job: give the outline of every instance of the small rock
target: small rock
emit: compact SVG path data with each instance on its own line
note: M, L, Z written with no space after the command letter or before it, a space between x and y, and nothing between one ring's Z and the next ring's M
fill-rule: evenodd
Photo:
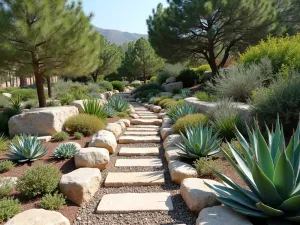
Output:
M172 181L173 181L178 184L182 184L180 183L186 178L197 178L198 174L195 168L188 164L177 160L171 160L168 164L168 166L170 173Z
M74 159L76 168L84 167L93 168L97 168L101 170L104 170L106 167L109 161L110 157L109 158L109 153L107 149L101 148L90 147L88 148L82 148L78 153L74 155Z
M130 117L134 119L138 119L139 117L139 115L135 113L132 113L131 112Z
M119 121L124 123L126 126L127 127L131 126L130 125L130 120L128 119L120 119Z
M106 130L102 130L98 132L92 137L92 139L89 144L89 147L94 147L105 148L110 152L108 153L112 153L116 150L117 146L117 142L115 137L113 133Z
M160 134L163 140L164 140L170 135L174 134L174 130L171 126L171 128L161 128L160 130Z
M116 123L109 123L107 124L105 129L111 132L116 136L114 137L118 137L122 132L122 128L120 124Z
M119 120L117 123L118 124L121 126L122 131L123 131L127 128L126 127L125 123Z
M159 113L160 112L162 108L159 106L155 106L154 105L153 110L155 113Z
M164 140L163 145L164 149L168 149L167 148L172 146L176 146L176 144L179 144L182 140L181 136L178 134L174 134L170 135Z

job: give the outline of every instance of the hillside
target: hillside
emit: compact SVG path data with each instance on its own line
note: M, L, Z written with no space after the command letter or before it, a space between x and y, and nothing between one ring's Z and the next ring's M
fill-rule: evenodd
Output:
M116 30L104 29L96 27L95 27L97 31L101 34L108 40L113 43L120 45L126 42L135 41L140 38L143 37L148 38L148 36L146 35L134 33L124 32Z

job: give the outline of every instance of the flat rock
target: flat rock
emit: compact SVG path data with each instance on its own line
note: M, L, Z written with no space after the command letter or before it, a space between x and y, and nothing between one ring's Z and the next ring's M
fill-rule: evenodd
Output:
M162 192L160 193L132 193L112 194L108 194L103 196L97 208L97 213L120 213L141 212L167 211L173 211L173 204L171 198L171 194L167 192Z
M117 142L115 137L113 133L106 130L102 130L98 132L92 137L92 139L89 143L89 147L92 147L105 148L110 152L108 153L112 153L116 150L117 146Z
M50 141L52 137L53 136L40 136L36 138L38 139L36 140L38 140L45 143Z
M238 213L231 209L225 206L213 206L215 207L211 207L203 209L199 214L197 221L196 220L196 225L252 225L252 224L246 217L239 213Z
M144 148L142 147L134 148L130 148L122 147L119 152L119 155L122 156L155 156L159 155L159 148L157 147L148 147Z
M155 128L157 129L161 126L155 125L134 125L136 126L132 126L132 128Z
M84 167L93 168L97 168L101 170L103 170L106 168L110 158L108 150L104 148L100 148L91 147L87 148L82 148L78 153L74 155L75 167L78 168Z
M174 146L169 146L171 147L167 147L165 150L165 157L168 162L172 160L179 160L180 158L180 157L179 153L182 152L178 147Z
M120 144L139 143L160 143L161 140L159 136L121 136L118 141L119 141Z
M143 119L156 119L159 117L155 116L141 116L138 118Z
M208 187L206 186L204 182L208 183L208 184L224 186L222 184L216 181L207 179L193 178L187 178L182 181L180 189L180 193L187 205L189 209L193 212L199 213L202 209L213 206L220 205L221 204L217 201L215 193Z
M22 212L16 215L7 222L6 225L70 225L70 224L69 220L60 213L59 212L41 209L31 209Z
M161 185L165 184L164 173L162 172L157 171L155 172L128 172L108 173L108 174L104 184L106 188L107 187L112 187L133 186L146 186Z
M127 131L123 134L126 135L133 136L137 135L138 136L146 136L144 135L149 136L158 135L158 131L142 131L144 132L138 131Z
M173 181L178 184L182 184L180 183L186 178L197 178L198 176L198 174L195 168L188 164L177 160L171 160L168 164L168 166L170 173L172 181Z
M62 175L62 177L59 183L59 187L61 192L71 201L80 206L90 201L94 195L99 189L101 180L101 174L99 169L93 168L81 168L73 171L67 174Z
M162 124L162 120L160 119L134 119L131 121L132 125L160 125Z
M156 131L156 134L158 129L159 128L149 128L135 127L131 127L127 128L127 131L140 131L138 132L145 131Z
M161 159L117 159L115 165L115 167L160 167L162 166L162 162Z

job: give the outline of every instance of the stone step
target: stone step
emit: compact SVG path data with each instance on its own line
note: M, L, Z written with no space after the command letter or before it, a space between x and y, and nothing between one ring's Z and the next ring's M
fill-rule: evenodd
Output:
M139 143L160 143L161 141L160 137L158 136L121 136L118 141L121 144Z
M148 136L158 135L158 131L141 131L143 132L139 131L127 131L123 134L126 135L131 135L136 136L134 135L141 136L146 136L150 135Z
M167 211L173 211L173 205L170 193L166 192L161 192L159 193L132 193L110 194L104 195L101 200L97 208L96 213L121 213L140 212L144 212Z
M155 116L141 116L138 118L143 119L156 119L159 117Z
M162 163L161 159L154 158L152 159L117 159L115 165L115 167L162 167Z
M130 148L122 147L119 152L119 155L122 156L155 156L159 155L159 148L157 147L150 147L144 148L140 147L136 148Z
M162 120L160 119L132 119L131 122L132 125L160 125L162 124Z
M105 187L113 187L132 186L148 186L161 185L165 184L164 173L159 171L155 171L157 172L124 172L108 173L107 177L104 184Z
M161 127L157 125L135 125L130 127L135 128L157 128L157 129Z
M134 109L136 112L139 111L148 111L148 109L146 108L138 108L134 107Z
M144 128L140 127L142 128L138 127L131 127L127 128L127 131L141 131L139 132L146 131L158 131L158 128Z

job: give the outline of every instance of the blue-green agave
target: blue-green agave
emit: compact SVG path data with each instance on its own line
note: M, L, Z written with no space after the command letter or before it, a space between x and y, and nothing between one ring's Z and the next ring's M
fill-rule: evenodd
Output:
M111 97L108 102L109 106L113 108L115 111L120 112L127 112L129 109L129 103L121 96L115 95Z
M216 174L227 186L213 185L206 184L220 196L217 198L220 202L232 208L238 212L253 217L266 218L269 224L290 224L290 222L300 224L300 128L300 122L296 131L287 146L286 145L284 133L280 125L279 119L277 121L275 131L267 129L268 136L267 141L263 136L257 124L253 130L248 129L249 143L237 129L236 136L242 147L242 155L228 143L230 149L237 163L237 165L224 150L224 155L238 174L249 188L249 191L237 184L228 177L214 170Z
M178 154L180 155L180 156L185 158L194 159L198 159L202 157L210 157L220 152L220 146L222 142L218 137L218 133L214 134L213 133L213 129L210 127L200 124L195 127L187 127L185 131L186 134L181 133L181 137L183 141L176 146L183 152Z
M198 109L196 107L187 105L181 105L179 106L171 107L167 109L167 114L170 118L172 123L174 124L178 119L186 115L191 114L196 114L198 113Z
M60 159L68 159L72 158L75 154L79 152L79 150L75 145L71 143L66 143L68 144L62 144L58 146L53 153L53 156Z
M46 147L43 147L43 143L37 139L37 136L32 137L31 135L21 134L23 135L18 136L17 140L13 142L10 142L9 145L10 153L6 155L13 161L15 160L19 162L35 161L46 154L48 150Z

